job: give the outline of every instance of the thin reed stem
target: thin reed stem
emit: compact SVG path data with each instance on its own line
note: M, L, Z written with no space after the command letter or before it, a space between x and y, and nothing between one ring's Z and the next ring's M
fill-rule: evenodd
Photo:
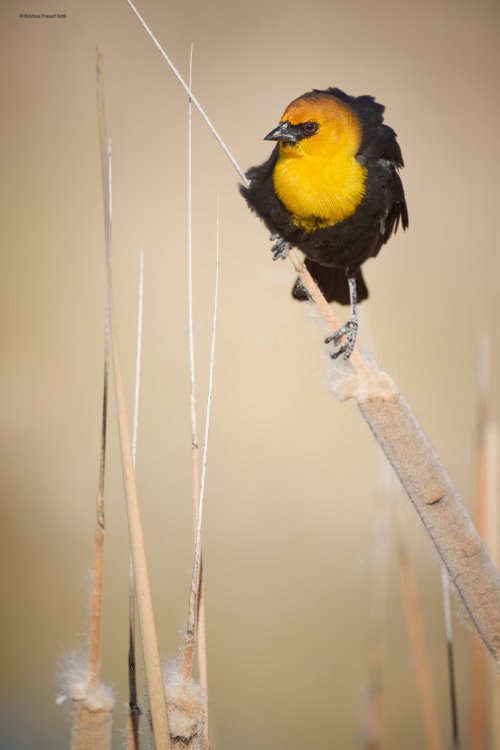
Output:
M71 750L86 750L91 747L97 750L109 750L111 745L112 717L114 699L111 691L102 684L100 679L101 661L101 641L103 589L104 548L105 526L104 489L106 454L108 395L109 367L111 335L111 314L109 290L106 285L105 331L104 344L104 366L98 487L96 501L96 526L94 538L93 572L92 581L90 637L88 667L83 675L75 665L67 674L66 696L71 700L72 712L70 746ZM104 104L102 92L102 57L96 49L96 84L99 115L99 125L101 138L105 136L104 115ZM108 243L110 227L106 222L106 240ZM105 169L102 164L103 188L105 183L104 176ZM105 157L101 140L101 158Z
M406 542L402 534L401 524L398 524L398 557L402 596L406 621L410 642L415 672L418 697L428 750L443 750L443 746L437 709L436 698L421 609L418 599L417 586L414 570L409 556Z
M106 261L107 283L110 305L111 344L118 422L132 558L137 592L137 603L141 632L146 678L156 750L170 750L171 747L166 704L153 610L151 592L140 510L132 455L131 440L127 414L118 337L117 324L114 303L111 260L112 256L112 159L110 142L106 140L107 136L103 90L99 86L98 106L101 158L106 157L102 166L104 190L103 196L106 233Z
M389 504L390 496L390 485L393 480L388 464L384 461L379 468L380 473L379 488L377 492L377 513L372 545L371 585L370 608L371 654L369 666L368 701L366 736L366 750L381 750L383 745L384 706L383 643L387 617L388 559L390 524Z
M107 267L111 316L112 347L116 402L129 527L130 541L136 588L138 609L147 685L156 750L170 750L171 745L162 673L157 639L147 561L132 454L130 433L126 408L126 404L113 293L111 259L107 253ZM111 187L111 149L109 155L109 175Z
M196 542L196 530L199 508L200 491L199 448L197 425L195 365L194 344L193 303L193 266L192 217L192 98L189 96L188 107L188 308L190 391L191 438L192 452L192 483L194 536ZM200 567L199 584L197 598L197 646L199 682L203 692L204 700L204 716L202 745L204 750L209 750L208 710L207 699L208 691L206 645L205 601L203 577L203 557L200 549ZM189 61L189 90L192 90L193 56L193 45L191 43ZM188 678L190 656L188 651L183 659L184 671L184 676Z
M441 564L441 574L445 630L447 649L448 674L449 682L450 707L452 736L452 744L453 750L460 750L459 732L458 711L455 671L455 667L452 624L451 613L449 577L445 565Z
M98 489L96 499L96 524L94 542L91 606L91 620L89 658L89 684L91 688L96 689L100 682L103 587L105 520L104 492L106 448L109 365L110 331L109 298L106 291L104 362L101 432L99 459L99 470Z
M487 499L486 495L487 473L486 434L488 422L488 396L490 376L490 362L489 339L484 335L477 340L477 395L475 483L474 521L481 538L486 539L488 530L487 517ZM487 703L487 669L484 651L481 646L481 641L477 633L473 633L472 640L471 690L470 744L471 750L483 750L486 746Z
M500 432L496 424L490 421L485 430L485 448L486 480L485 485L487 501L487 535L486 542L494 563L499 570L500 566L500 497L499 476ZM490 741L492 750L500 750L500 675L495 665L490 663L489 667L489 687L491 728Z
M239 166L234 157L225 144L206 113L197 99L193 94L190 87L184 80L178 70L162 47L150 28L131 0L127 0L128 4L153 42L179 82L189 97L208 126L220 146L241 178L244 184L248 184L244 173Z
M199 478L199 443L197 429L195 358L194 351L193 296L193 258L192 235L192 99L190 95L188 102L188 332L189 354L191 437L192 459L192 486L193 508L193 532L195 537L199 506L199 495L200 491ZM189 679L192 674L194 651L194 629L192 639L188 636L190 623L196 619L196 611L191 612L191 607L195 608L197 599L193 600L190 598L189 606L188 625L184 645L182 660L182 672L185 679ZM191 43L189 63L189 89L191 89L192 75L193 47ZM203 584L200 578L200 589Z
M135 583L132 558L130 553L129 558L129 641L128 664L129 694L128 737L128 750L137 750L139 746L139 722L141 711L138 703L136 657L136 629L135 625L136 601ZM134 471L136 464L139 410L142 338L144 268L144 255L141 249L140 258L138 301L137 339L133 420L132 443L132 456Z
M94 542L91 605L91 617L89 659L89 684L92 689L96 689L100 682L103 581L105 524L104 489L106 454L107 418L110 343L110 314L108 290L106 288L105 317L104 358L103 387L101 421L101 432L99 456L99 465L98 488L96 498L96 524ZM96 81L98 106L102 106L102 111L104 114L104 107L100 93L102 86L102 57L97 49L96 54Z
M219 197L217 204L216 252L215 284L214 295L214 306L212 326L208 387L205 423L204 442L198 508L195 538L194 561L189 600L188 618L183 655L183 673L186 678L192 674L192 665L196 632L196 619L198 608L198 593L200 584L201 568L201 540L205 486L206 478L208 447L213 384L213 376L215 357L215 347L217 320L219 277L219 250L220 240L219 217Z

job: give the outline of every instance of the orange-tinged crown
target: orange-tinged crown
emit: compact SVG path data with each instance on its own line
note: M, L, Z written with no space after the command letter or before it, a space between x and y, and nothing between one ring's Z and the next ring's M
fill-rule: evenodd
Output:
M319 126L318 132L309 138L303 140L300 144L303 149L309 153L329 152L335 143L345 153L353 155L357 152L361 141L361 128L358 120L354 112L348 105L331 95L316 93L311 93L302 96L292 101L285 110L280 122L289 121L293 126L310 121L316 122ZM289 149L288 144L281 144L282 148Z

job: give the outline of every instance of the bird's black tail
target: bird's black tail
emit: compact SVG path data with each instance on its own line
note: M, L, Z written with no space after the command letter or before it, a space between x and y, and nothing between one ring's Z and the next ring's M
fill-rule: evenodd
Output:
M335 301L345 305L350 305L350 298L346 270L321 265L307 258L305 258L305 264L309 272L319 287L328 302ZM367 287L360 269L356 273L357 301L361 302L369 296ZM292 290L293 298L300 300L308 300L309 296L298 278Z

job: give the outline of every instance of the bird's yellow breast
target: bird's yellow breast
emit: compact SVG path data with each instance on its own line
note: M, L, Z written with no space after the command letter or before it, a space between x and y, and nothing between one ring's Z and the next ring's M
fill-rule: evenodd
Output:
M293 221L296 225L308 231L331 226L349 217L355 212L365 193L365 182L367 170L352 157L348 159L327 161L320 156L303 158L298 157L279 158L274 171L274 187L277 195L292 215Z
M367 171L355 158L361 139L361 132L359 122L350 109L333 97L295 100L284 113L282 120L287 120L294 124L312 119L320 126L315 134L294 144L280 143L280 154L273 173L274 188L279 198L291 214L294 224L308 231L331 226L351 216L364 197Z

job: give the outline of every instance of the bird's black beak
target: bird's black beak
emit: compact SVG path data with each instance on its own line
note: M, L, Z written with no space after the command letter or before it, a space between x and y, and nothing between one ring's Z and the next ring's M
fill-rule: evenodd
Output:
M299 139L296 129L288 120L280 123L277 127L265 136L264 140L285 142L290 143L297 143Z

